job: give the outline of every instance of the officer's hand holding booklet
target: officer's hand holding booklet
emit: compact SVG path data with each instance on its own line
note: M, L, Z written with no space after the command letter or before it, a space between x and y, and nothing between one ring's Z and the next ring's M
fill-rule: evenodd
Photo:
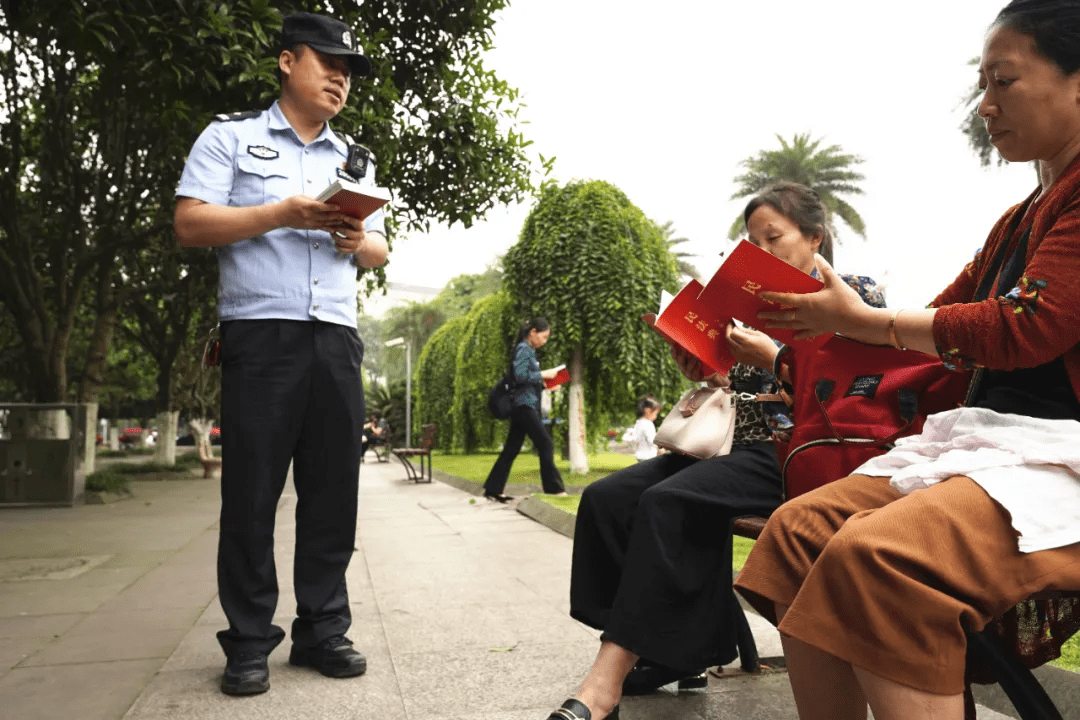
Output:
M763 327L756 313L776 309L775 304L764 301L757 294L763 291L798 293L812 293L821 289L824 283L743 239L724 261L705 286L693 279L673 297L663 291L658 312L641 316L644 321L670 344L682 348L701 361L707 374L728 372L736 362L726 342L726 327L733 319L754 327L775 339L799 349L815 349L828 339L827 334L796 342L793 338L797 331Z
M363 221L374 212L390 201L391 197L388 189L370 185L366 186L344 179L338 179L315 198L318 201L337 206L341 212Z

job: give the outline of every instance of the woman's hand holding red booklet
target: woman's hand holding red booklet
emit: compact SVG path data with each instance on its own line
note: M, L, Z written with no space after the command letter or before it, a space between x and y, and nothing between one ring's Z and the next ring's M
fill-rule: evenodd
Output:
M812 293L823 288L822 282L744 240L736 246L705 286L693 279L674 297L663 292L659 312L643 315L642 319L668 342L682 348L696 357L710 370L726 374L735 362L725 339L725 329L734 320L753 326L775 339L795 347L818 346L827 340L828 335L804 340L794 340L795 330L767 328L757 316L759 312L775 310L778 306L759 297L760 292Z

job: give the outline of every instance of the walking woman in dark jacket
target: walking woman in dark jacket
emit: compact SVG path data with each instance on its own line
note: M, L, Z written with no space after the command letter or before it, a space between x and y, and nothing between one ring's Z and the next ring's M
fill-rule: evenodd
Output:
M550 325L545 318L537 317L525 322L519 331L513 355L512 367L514 380L513 403L508 438L484 485L484 497L506 503L513 498L503 494L511 467L520 450L526 435L531 439L539 454L542 484L544 493L566 495L560 473L554 464L552 439L542 424L540 413L540 399L545 380L553 378L557 371L553 369L541 371L535 351L547 342L551 332Z

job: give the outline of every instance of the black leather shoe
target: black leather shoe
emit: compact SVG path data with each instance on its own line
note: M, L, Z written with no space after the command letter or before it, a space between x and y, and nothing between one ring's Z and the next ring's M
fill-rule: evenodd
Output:
M633 696L649 694L654 692L664 685L677 681L679 690L707 687L708 680L705 671L688 674L684 671L680 671L657 665L636 665L628 674L623 682L623 696Z
M567 700L557 709L550 714L547 720L592 720L591 712L585 704L575 698L572 698ZM619 707L617 704L607 716L605 720L619 720Z
M295 666L314 668L327 677L342 678L358 676L366 672L366 658L352 647L352 642L341 635L329 638L316 647L308 648L293 645L289 658L289 663Z
M502 503L508 503L515 499L513 496L502 494L485 494L484 496L486 499L496 501Z
M238 653L228 659L221 683L221 692L230 695L252 695L266 692L269 688L269 674L266 653Z

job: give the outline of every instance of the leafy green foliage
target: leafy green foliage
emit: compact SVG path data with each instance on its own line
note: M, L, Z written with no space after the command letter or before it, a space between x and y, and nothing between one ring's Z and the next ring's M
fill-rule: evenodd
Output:
M453 447L468 453L480 448L492 448L502 441L505 422L494 419L487 408L488 391L508 369L511 346L516 328L511 299L506 293L501 292L476 302L461 328L455 364L454 394L451 412L453 428Z
M122 493L129 491L129 478L116 467L111 467L98 470L86 476L85 481L85 490L99 492Z
M171 367L177 357L191 352L199 320L212 315L213 295L188 288L214 279L206 251L175 249L171 233L173 193L190 145L214 113L267 106L278 93L276 47L283 11L328 10L356 28L374 65L374 76L356 81L350 103L333 125L372 148L378 159L378 182L395 191L393 227L426 228L433 222L470 224L493 206L522 200L532 186L529 142L517 131L518 93L485 66L482 55L492 41L494 16L505 0L471 0L465 4L400 0L376 3L195 0L153 4L153 13L137 0L103 0L93 3L39 0L0 3L0 165L7 171L0 177L0 301L16 330L29 400L68 400L73 335L85 332L85 360L77 363L81 397L93 400L109 380L107 365L117 320L137 315L131 335L157 363L158 403L181 404L184 370ZM382 268L367 274L368 292L384 280Z
M628 411L640 396L651 393L670 404L686 384L671 359L668 345L639 319L642 314L656 310L661 290L676 291L678 278L675 263L661 228L646 217L617 187L602 181L572 182L564 187L546 186L524 225L520 240L504 257L504 288L514 296L518 321L531 316L544 316L553 324L550 339L541 351L545 368L569 361L576 345L580 344L583 353L585 401L589 425L597 435L608 429L611 417ZM567 418L567 392L557 393L552 416Z
M432 334L420 355L417 370L417 406L415 414L420 424L435 423L439 426L436 435L436 448L445 451L450 451L454 446L454 417L452 413L458 352L458 348L467 320L463 316L451 319Z
M448 319L466 315L476 302L498 292L502 287L503 280L501 267L488 267L483 273L475 274L462 274L451 279L440 293L431 303L442 312L444 317Z
M795 135L790 143L779 135L776 136L781 145L780 150L762 150L757 155L744 159L739 165L745 169L744 173L734 178L737 188L731 199L748 198L778 180L797 182L814 189L831 215L838 216L858 235L865 239L866 233L865 224L858 212L839 195L860 195L864 192L858 184L865 176L851 168L863 162L859 156L844 153L838 144L821 148L822 139L814 140L807 133ZM728 238L734 240L746 231L741 211L729 230Z
M395 447L404 447L406 436L406 384L405 379L390 382L388 387L380 386L366 398L367 412L379 410L390 426L391 445ZM412 439L419 438L418 429L419 425L416 419L415 406L414 404L411 418L413 426Z

